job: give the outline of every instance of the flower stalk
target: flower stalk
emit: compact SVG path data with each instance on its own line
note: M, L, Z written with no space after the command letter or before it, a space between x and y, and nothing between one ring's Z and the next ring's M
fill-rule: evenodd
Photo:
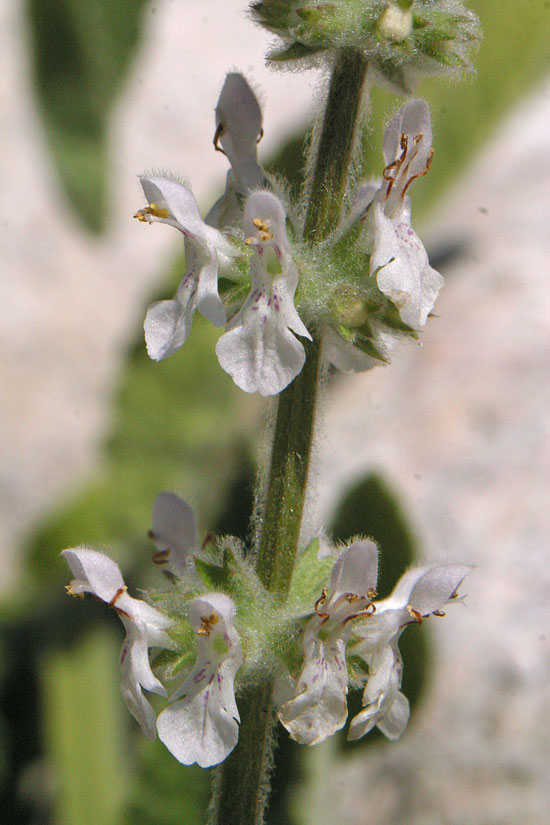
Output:
M350 165L352 161L363 90L367 72L367 60L361 52L349 49L340 51L336 56L330 82L311 186L311 190L308 194L308 206L304 230L305 240L321 242L337 224L346 187Z

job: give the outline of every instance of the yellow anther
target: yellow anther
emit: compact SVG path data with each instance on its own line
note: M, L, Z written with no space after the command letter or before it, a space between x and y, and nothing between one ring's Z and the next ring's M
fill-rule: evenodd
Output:
M133 215L134 219L136 219L141 222L147 222L147 220L145 216L145 210L139 210Z
M72 585L70 584L65 586L65 588L69 596L80 598L84 599L84 593L73 590Z
M268 226L266 222L258 218L254 218L252 222L255 227L259 230L260 234L260 239L264 242L273 239L273 235L270 231Z
M250 245L251 245L254 243L255 239L251 237L249 237L245 239L245 244Z
M418 611L413 608L411 604L407 605L407 610L409 614L414 620L420 624L422 623L423 619L422 614Z
M377 592L374 588L370 588L367 592L367 597L368 595L369 599L373 599L377 594Z
M147 213L159 218L169 218L169 212L167 208L161 207L154 203L151 203L149 207L144 210Z
M201 616L201 627L197 631L198 635L204 635L208 636L210 632L214 625L218 623L219 617L214 611L208 616Z

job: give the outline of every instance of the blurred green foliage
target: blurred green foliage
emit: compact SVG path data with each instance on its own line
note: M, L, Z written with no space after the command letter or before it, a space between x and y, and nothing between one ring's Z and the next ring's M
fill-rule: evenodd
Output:
M46 521L29 543L29 574L22 592L4 609L6 657L1 656L0 689L5 714L0 719L0 804L4 822L85 825L138 822L145 825L201 825L207 797L208 772L182 768L158 742L154 746L139 736L137 749L130 748L137 732L120 699L115 661L123 630L105 607L58 600L66 572L56 553L61 547L83 543L106 548L121 561L130 579L142 581L151 547L146 537L154 496L162 489L175 489L198 505L202 525L245 537L252 503L254 433L259 403L239 392L218 365L212 349L216 333L198 319L185 351L158 365L148 361L141 339L130 351L113 406L113 428L104 450L102 471ZM58 173L84 225L101 230L107 158L106 133L110 112L138 43L144 0L29 0L28 4L37 96ZM414 189L415 206L427 210L495 129L502 114L549 66L550 7L544 0L474 0L471 5L481 17L485 38L476 61L478 76L460 85L426 80L419 90L432 104L436 153L432 172ZM377 476L368 476L349 490L334 519L334 537L344 539L358 532L374 536L381 544L381 586L386 593L415 554L414 543L395 494ZM298 821L289 807L289 786L306 776L300 764L310 751L297 746L281 731L269 825L288 825ZM381 174L383 124L397 105L396 97L375 89L372 102L372 119L364 137L366 174ZM423 683L426 659L426 634L413 629L404 635L405 693L414 699ZM273 161L272 168L287 173L299 192L302 136L297 137ZM47 764L54 783L44 782L41 812L37 789L24 806L19 797L31 767ZM181 260L159 276L166 278L166 295L172 294Z
M99 629L86 634L70 652L62 650L47 654L41 661L44 704L44 728L52 762L56 767L56 791L53 820L60 825L88 825L92 820L103 825L118 825L125 803L128 774L125 752L126 725L118 693L118 675L113 665L118 655L117 645L112 633Z
M86 225L93 230L101 230L104 205L107 155L106 132L110 111L138 41L141 15L146 0L28 0L28 16L33 48L35 82L51 151L66 191Z

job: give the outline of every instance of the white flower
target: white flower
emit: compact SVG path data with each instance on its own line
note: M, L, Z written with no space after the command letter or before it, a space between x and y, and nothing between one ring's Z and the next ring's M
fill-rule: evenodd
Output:
M245 204L244 223L247 240L254 250L250 261L251 291L240 310L229 322L226 333L218 340L216 351L222 368L231 375L236 384L246 392L258 392L264 396L277 394L285 388L301 370L305 361L304 347L291 332L312 339L294 307L294 297L299 277L297 268L291 256L285 225L285 214L279 199L270 192L262 191L251 194Z
M279 712L279 719L292 738L302 744L312 745L321 741L344 726L347 716L347 705L346 700L348 676L346 661L346 647L350 632L350 621L358 616L366 615L377 579L377 548L372 541L361 541L353 544L340 555L333 568L329 595L325 591L315 607L317 615L310 620L305 631L303 643L304 653L304 665L297 682L297 691L295 697L283 705Z
M126 635L121 652L120 661L122 678L121 691L129 710L150 739L155 739L155 713L143 694L142 688L162 696L168 695L165 688L153 674L149 663L148 652L149 647L171 647L171 643L165 631L171 624L171 620L146 603L129 595L118 565L102 553L81 548L64 550L62 554L75 577L67 588L70 595L81 596L85 593L90 593L108 604L115 609L124 624Z
M149 535L154 541L158 551L153 557L153 562L157 565L167 569L177 577L181 577L186 573L194 577L193 557L200 552L197 534L197 528L194 514L190 506L173 492L164 491L157 495L153 508L152 528Z
M196 663L192 671L171 699L175 702L159 714L157 725L159 737L175 757L182 763L187 765L195 762L203 768L215 765L224 760L237 744L239 716L234 694L234 678L243 660L240 643L232 623L235 612L235 606L229 597L220 593L211 593L191 601L189 608L189 620L198 634Z
M184 237L186 271L173 300L156 301L149 307L144 325L147 350L152 359L161 360L170 355L183 345L189 334L194 313L196 309L216 326L222 326L226 319L224 307L218 293L218 264L234 256L236 252L226 237L217 230L202 221L195 199L187 187L172 178L156 176L141 176L140 181L149 206L137 212L134 217L144 222L158 222L167 224L179 230Z
M387 127L383 142L383 150L385 159L384 182L376 192L369 184L360 197L364 208L371 202L366 218L372 249L370 261L370 274L376 276L379 289L395 304L404 323L416 329L425 325L427 318L444 283L442 276L430 266L424 246L411 226L411 206L407 191L412 182L429 171L432 155L430 113L424 100L411 100L398 112Z
M214 145L216 149L225 153L231 165L227 175L225 194L215 203L205 219L207 224L219 227L227 226L241 221L244 198L254 189L258 189L265 184L265 174L257 159L257 145L263 133L262 126L262 114L257 98L242 74L233 72L227 74L215 111L216 127L214 138Z
M370 669L362 699L364 708L352 719L347 739L359 739L376 725L391 740L399 738L407 726L409 715L409 702L400 691L402 676L402 661L398 646L398 639L404 628L411 623L421 622L423 618L433 613L439 616L444 605L457 599L457 589L471 568L465 565L448 565L426 568L413 568L403 575L389 598L376 603L376 612L354 630L362 639L350 650L365 659Z

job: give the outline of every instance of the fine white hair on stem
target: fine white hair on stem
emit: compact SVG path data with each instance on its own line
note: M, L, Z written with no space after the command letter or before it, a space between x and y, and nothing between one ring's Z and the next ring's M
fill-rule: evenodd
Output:
M326 441L325 416L328 396L330 365L323 357L321 348L321 360L319 370L318 388L310 455L307 485L301 522L298 549L305 547L314 536L318 534L318 529L314 522L314 518L319 492L319 486L321 471L321 459L323 452L321 445Z
M266 406L262 418L258 450L258 469L255 481L253 499L253 508L250 523L250 534L251 562L255 563L258 558L262 529L268 483L271 467L271 452L274 436L278 403L276 396L271 398Z

